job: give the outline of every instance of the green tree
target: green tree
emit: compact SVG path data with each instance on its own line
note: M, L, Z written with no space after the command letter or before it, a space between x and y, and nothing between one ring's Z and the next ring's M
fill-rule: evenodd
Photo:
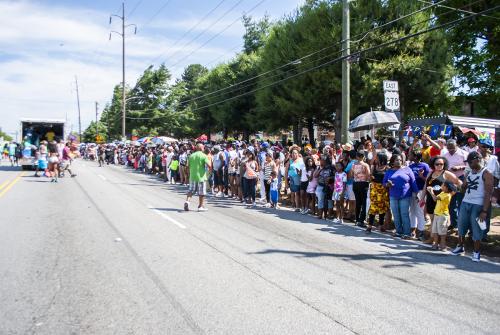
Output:
M254 21L251 16L244 15L242 20L245 29L245 33L243 39L244 44L243 49L246 54L250 54L256 52L265 45L266 38L268 34L271 27L271 24L267 15L262 19L258 21Z
M500 16L495 12L491 12L467 21L457 26L446 29L446 34L449 46L454 56L453 61L456 70L455 93L467 97L476 102L476 112L480 115L493 117L497 116L500 103L500 77L499 73L500 63ZM445 3L446 7L439 7L436 11L438 24L469 16L471 12L480 12L498 5L498 1L492 0L477 1L461 0L450 0ZM460 10L451 10L447 7L453 7Z
M95 121L91 121L89 125L85 130L82 135L82 141L88 143L95 143L97 138L95 137L97 136L96 129L96 125ZM98 123L97 121L97 129L99 134L103 139L103 141L108 142L109 140L107 136L107 128L105 124L103 122L99 121Z
M4 132L0 130L0 138L3 138L5 142L6 141L12 141L13 138L11 136Z
M165 124L172 119L166 104L166 100L170 87L168 83L171 77L170 73L163 63L158 69L154 69L153 66L148 67L141 76L134 87L130 91L128 105L128 116L127 123L129 129L141 129L141 135L145 135L154 134L165 128Z
M110 140L114 140L121 139L122 129L122 92L121 85L116 85L113 90L113 94L111 103L106 105L101 114L100 118L100 122L106 125L107 131L107 138Z
M180 79L173 85L167 98L167 104L172 116L171 122L168 125L168 132L178 138L197 136L197 132L201 131L199 126L201 118L197 118L198 114L192 110L194 105L191 102L198 90L198 79L207 74L208 70L200 64L192 64L186 67Z

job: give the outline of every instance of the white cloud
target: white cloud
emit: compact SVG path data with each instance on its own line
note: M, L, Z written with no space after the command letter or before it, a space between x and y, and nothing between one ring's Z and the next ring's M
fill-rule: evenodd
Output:
M49 117L63 118L68 114L69 122L77 129L77 114L74 76L78 74L82 112L82 125L83 129L95 117L94 101L98 101L102 107L111 97L114 85L121 82L121 37L116 35L109 41L108 13L81 8L50 7L38 5L27 1L5 1L0 3L0 21L2 25L0 32L0 98L1 107L0 112L1 127L9 131L16 131L20 117ZM127 83L132 86L144 69L167 47L170 54L180 51L188 51L200 44L192 44L183 48L182 43L172 48L173 41L161 36L148 37L140 34L129 38L127 44ZM191 61L211 59L223 53L223 48L207 47ZM183 70L179 67L171 70L177 77ZM156 64L166 59L158 58Z

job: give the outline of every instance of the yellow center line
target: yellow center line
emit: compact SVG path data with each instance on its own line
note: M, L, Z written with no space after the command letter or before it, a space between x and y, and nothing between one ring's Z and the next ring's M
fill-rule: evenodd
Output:
M0 198L10 190L20 179L24 174L25 176L25 172L23 172L17 176L11 183L5 182L1 185L0 190L4 187L6 187L0 193ZM7 186L4 186L5 185Z
M11 180L9 179L7 180L1 184L0 185L0 191L6 186L8 185L6 184L9 184Z

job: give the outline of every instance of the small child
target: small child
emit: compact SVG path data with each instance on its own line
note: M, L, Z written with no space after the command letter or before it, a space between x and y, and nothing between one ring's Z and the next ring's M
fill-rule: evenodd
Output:
M279 209L278 202L279 197L278 184L278 180L276 171L273 170L271 173L270 186L270 191L269 191L271 207L277 209Z
M334 182L334 187L332 199L335 203L336 211L336 218L332 221L335 223L343 223L343 209L345 189L347 180L347 175L344 171L344 166L342 162L338 162L335 164L336 170Z
M441 186L441 193L435 195L433 187L429 186L427 190L436 202L432 224L431 232L433 241L432 249L444 251L446 248L446 239L447 229L450 223L449 205L452 197L456 190L455 185L446 180Z
M178 155L174 155L170 163L169 167L171 175L170 178L170 184L176 184L177 177L179 165Z

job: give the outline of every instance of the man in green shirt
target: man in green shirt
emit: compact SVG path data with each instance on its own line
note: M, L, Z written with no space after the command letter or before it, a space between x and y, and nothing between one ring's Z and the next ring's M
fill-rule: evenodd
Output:
M203 153L204 149L204 145L200 143L197 143L195 153L191 154L188 159L189 173L189 189L186 200L184 204L184 210L189 212L189 203L191 199L193 194L197 192L199 197L199 202L198 211L201 212L208 211L204 206L204 199L206 192L207 170L211 169L210 163L208 157Z

